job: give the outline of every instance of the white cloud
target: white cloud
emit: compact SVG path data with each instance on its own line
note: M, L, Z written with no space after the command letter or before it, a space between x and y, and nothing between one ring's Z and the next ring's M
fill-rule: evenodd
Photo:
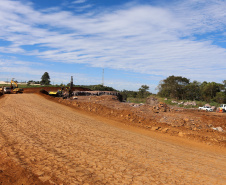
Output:
M89 4L85 3L88 1L86 0L75 0L77 1L73 1L69 6L68 4L68 7L73 8L74 8L74 11L78 12L82 12L87 10L88 9L92 8L93 6L93 4Z
M31 5L24 5L18 1L0 0L1 5L0 10L0 39L10 41L12 44L8 46L0 47L0 52L5 53L13 53L38 56L43 59L59 62L74 63L83 63L95 67L102 67L142 73L166 76L173 75L181 75L193 79L200 80L221 81L225 74L226 62L226 49L212 44L214 37L226 38L220 36L225 34L226 21L226 2L218 0L198 1L194 0L182 1L176 1L176 3L166 7L159 7L148 5L141 5L125 7L113 11L91 12L92 17L88 14L74 14L68 11L37 11L33 9ZM34 48L33 50L27 50L23 47L25 44ZM86 1L78 0L73 3L83 3ZM209 36L208 34L218 32L217 36L213 35ZM217 74L213 71L217 70Z
M80 12L84 11L93 7L93 5L92 4L88 4L83 6L77 7L76 6L75 11Z
M84 3L88 0L78 0L71 2L74 4L79 4Z
M184 22L183 32L188 35L193 34L201 34L210 32L215 31L220 31L225 30L225 24L226 14L225 10L226 6L226 1L222 0L190 0L188 1L183 1L180 3L171 7L174 11L175 16L177 16L177 20L181 21L179 22Z
M7 58L3 56L0 56L0 66L11 67L17 67L21 65L24 66L43 66L43 64L38 62L33 62L25 61L17 60L16 57L13 57ZM1 72L3 72L2 70Z

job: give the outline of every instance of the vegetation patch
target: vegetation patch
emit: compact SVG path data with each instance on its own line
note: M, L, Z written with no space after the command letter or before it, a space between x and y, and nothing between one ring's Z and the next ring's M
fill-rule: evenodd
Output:
M197 81L190 82L190 80L184 77L178 76L169 76L169 77L161 81L158 87L159 93L158 91L158 95L161 97L165 97L174 99L179 100L187 100L194 101L194 100L198 101L211 103L215 103L215 102L219 104L226 103L226 81L225 79L221 85L221 83L211 82L207 82L205 81L201 83Z

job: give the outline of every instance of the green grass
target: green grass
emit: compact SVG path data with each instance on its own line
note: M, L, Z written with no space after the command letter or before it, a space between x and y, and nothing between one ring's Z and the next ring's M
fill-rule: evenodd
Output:
M128 99L127 97L127 102L136 103L146 103L146 98L135 98L129 97Z

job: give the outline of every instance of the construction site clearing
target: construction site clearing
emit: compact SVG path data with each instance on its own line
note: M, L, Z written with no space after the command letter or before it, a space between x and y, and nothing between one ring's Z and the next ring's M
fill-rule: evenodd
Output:
M94 114L111 119L123 122L124 124L142 128L149 130L186 138L200 141L210 145L213 144L222 146L226 146L226 113L208 112L196 109L191 109L181 108L178 106L169 106L161 102L154 98L148 98L145 104L126 103L121 101L121 97L118 92L106 91L91 91L90 89L79 87L73 87L70 98L64 99L60 97L54 97L48 96L48 92L59 90L59 87L35 87L33 88L25 88L23 93L37 93L45 97L45 98L62 104Z
M72 97L65 99L58 97L47 96L49 91L57 91L57 87L37 87L35 88L28 88L24 89L24 93L38 93L47 99L81 110L103 117L110 119L119 121L125 124L157 132L185 138L205 143L209 145L215 145L226 146L226 113L208 112L202 110L181 108L178 106L169 106L161 102L154 98L149 98L145 104L126 103L119 101L121 98L117 92L101 91L92 91L86 88L76 87L72 87ZM41 89L43 93L39 93Z
M145 104L128 103L119 101L120 97L117 93L90 91L89 89L72 87L72 96L66 99L59 97L49 96L49 91L58 91L59 87L40 87L36 88L25 88L22 94L8 94L0 96L2 107L6 112L2 114L2 126L0 134L1 147L0 154L0 184L70 184L74 182L78 184L153 184L200 184L210 182L209 184L224 184L225 180L223 172L225 168L222 151L225 151L226 143L226 113L211 112L195 109L186 109L175 106L169 106L153 98L148 98ZM124 129L115 130L89 118L80 118L76 116L77 112L99 120L108 120L109 124L121 124L114 126ZM152 137L166 138L167 142L146 137L141 137L134 132L142 132L142 136L151 133ZM200 153L198 148L190 150L195 142L203 151L205 146L209 148L208 153ZM215 152L219 151L218 155L210 153L210 148L213 148ZM167 139L180 143L173 145ZM201 172L199 176L195 176L197 169ZM108 134L112 137L103 137L104 133ZM126 132L131 129L135 134L130 136L132 132ZM11 108L6 106L9 101ZM217 173L209 169L218 170ZM11 106L15 104L24 106ZM219 168L218 162L222 162ZM109 149L108 143L112 145ZM188 172L192 174L183 175Z

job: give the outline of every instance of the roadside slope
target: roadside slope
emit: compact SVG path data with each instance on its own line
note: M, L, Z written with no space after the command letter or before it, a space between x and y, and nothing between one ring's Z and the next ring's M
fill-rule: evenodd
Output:
M170 184L226 184L226 152L224 148L216 150L211 149L206 146L199 149L192 147L192 145L178 145L177 142L167 142L167 138L158 140L158 136L145 135L120 128L105 123L107 120L102 120L82 114L70 108L51 101L48 101L42 97L34 94L18 94L16 95L8 95L0 100L0 143L1 153L6 153L8 157L30 173L37 175L42 182L73 184L81 184L85 183L94 184Z

